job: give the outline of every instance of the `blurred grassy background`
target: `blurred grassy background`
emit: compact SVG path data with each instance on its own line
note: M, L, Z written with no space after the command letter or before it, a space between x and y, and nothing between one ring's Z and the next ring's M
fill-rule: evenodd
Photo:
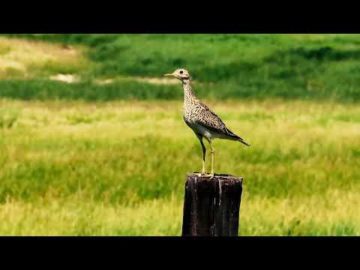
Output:
M194 79L195 92L219 114L234 132L238 133L253 145L249 149L233 142L215 141L217 152L216 171L245 176L244 191L241 209L241 235L360 235L360 180L360 110L359 103L360 35L8 35L0 37L0 200L0 235L180 235L184 181L186 172L199 170L201 163L201 149L196 138L183 122L181 114L183 93L179 83L163 78L163 74L182 66L189 69Z
M288 99L300 98L305 99L329 99L347 101L359 101L360 96L358 87L360 83L359 68L360 54L359 49L360 41L358 35L174 35L73 35L29 35L24 37L33 40L41 40L63 45L59 48L45 48L52 57L59 55L57 59L48 59L39 53L35 53L26 74L37 79L26 85L26 91L13 91L21 88L23 73L13 68L7 72L7 79L13 73L11 80L3 80L0 86L4 91L2 96L27 99L59 98L93 100L106 100L134 98L139 99L180 99L183 93L177 90L179 85L165 86L135 81L133 77L160 77L171 69L184 66L190 70L196 83L201 83L202 87L197 88L197 93L203 97L215 99L250 98L259 99L277 97ZM48 82L48 75L58 73L71 73L82 77L82 81L72 86ZM95 83L96 79L105 79L111 78L113 83L100 85ZM69 45L84 49L86 56L81 56ZM0 47L0 52L8 53L5 49ZM81 95L77 93L81 90Z

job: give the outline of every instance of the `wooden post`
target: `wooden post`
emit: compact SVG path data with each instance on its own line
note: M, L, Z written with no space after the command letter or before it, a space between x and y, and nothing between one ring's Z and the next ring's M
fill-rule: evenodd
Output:
M242 189L242 178L224 174L216 174L212 179L208 176L198 176L198 174L188 174L185 186L185 195L183 219L182 236L238 236L240 206Z

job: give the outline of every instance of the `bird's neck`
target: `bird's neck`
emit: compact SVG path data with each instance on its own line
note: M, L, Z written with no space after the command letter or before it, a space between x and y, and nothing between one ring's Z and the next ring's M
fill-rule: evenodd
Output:
M190 80L184 80L182 81L184 93L184 103L190 103L196 100L198 100L197 99L192 89L191 85Z

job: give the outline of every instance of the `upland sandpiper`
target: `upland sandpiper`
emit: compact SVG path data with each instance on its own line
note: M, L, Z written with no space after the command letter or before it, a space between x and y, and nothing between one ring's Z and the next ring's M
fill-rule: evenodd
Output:
M211 141L216 138L238 141L247 146L251 146L247 142L227 128L221 119L195 96L191 86L191 78L189 72L182 68L176 70L170 74L165 74L165 76L170 76L179 79L182 83L184 94L184 111L183 118L186 124L192 129L199 140L202 148L202 169L201 174L206 174L205 170L206 148L203 142L204 137L209 143L211 150L211 176L214 176L214 158L215 152Z

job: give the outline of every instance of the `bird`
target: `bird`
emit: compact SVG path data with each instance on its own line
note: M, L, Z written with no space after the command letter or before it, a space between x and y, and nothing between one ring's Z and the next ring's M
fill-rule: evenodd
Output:
M175 78L181 81L184 93L183 115L183 119L187 125L187 126L191 128L200 142L202 150L202 169L200 175L208 175L214 178L214 168L215 150L212 143L212 140L217 139L222 139L240 142L246 146L251 146L245 140L231 131L224 123L219 116L215 113L206 105L199 100L196 96L191 85L192 79L188 71L183 68L178 68L172 73L163 74L166 76ZM207 174L205 169L206 151L207 151L203 141L203 137L207 140L210 146L211 152L211 170L210 174Z

